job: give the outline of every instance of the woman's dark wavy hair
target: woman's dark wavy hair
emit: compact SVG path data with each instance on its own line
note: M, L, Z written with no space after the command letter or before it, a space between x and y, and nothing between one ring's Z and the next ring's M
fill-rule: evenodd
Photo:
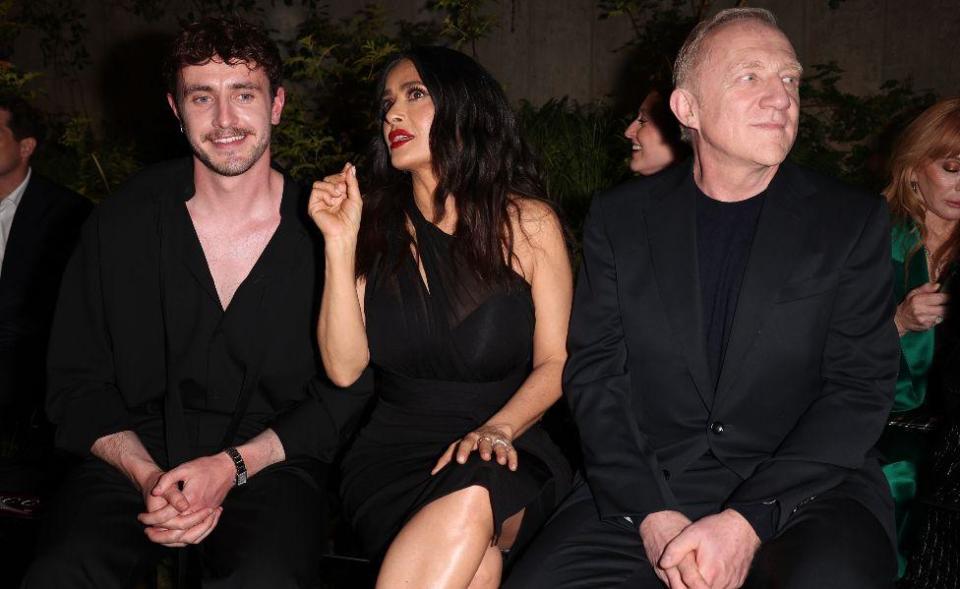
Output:
M381 121L387 115L380 102L389 72L404 59L412 61L432 99L435 110L429 138L432 167L438 182L434 195L435 224L443 220L446 195L454 195L458 219L453 245L454 252L474 274L487 281L505 284L511 269L503 254L513 257L514 236L510 216L520 214L514 199L520 197L548 202L546 189L531 151L521 136L516 117L497 81L482 67L466 55L444 47L424 46L412 48L393 57L381 74L377 88L378 112ZM377 259L383 256L388 275L394 273L413 242L404 222L406 206L414 206L411 175L392 167L386 144L381 134L372 142L364 177L364 210L358 240L357 277L366 277Z

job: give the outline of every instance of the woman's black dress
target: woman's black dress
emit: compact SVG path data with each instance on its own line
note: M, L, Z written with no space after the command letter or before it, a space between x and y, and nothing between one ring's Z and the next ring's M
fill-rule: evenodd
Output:
M536 424L513 442L520 456L515 473L493 461L485 462L474 451L464 466L453 462L432 477L430 472L450 443L473 431L501 408L519 388L531 371L534 310L529 285L516 273L507 285L492 285L474 277L457 263L451 249L454 238L425 220L413 204L407 212L416 231L417 245L426 276L425 285L413 255L404 256L395 273L376 266L367 278L365 310L368 339L378 398L367 423L363 426L343 460L341 491L345 511L358 534L364 552L374 558L381 557L398 531L418 510L437 498L477 484L489 490L496 534L505 519L526 507L519 542L538 527L569 488L571 475L568 464L544 431Z

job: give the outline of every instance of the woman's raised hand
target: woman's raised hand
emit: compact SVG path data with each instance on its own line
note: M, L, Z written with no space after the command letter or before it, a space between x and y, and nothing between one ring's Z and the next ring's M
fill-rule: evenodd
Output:
M356 176L356 167L348 162L340 173L327 176L321 181L314 182L308 206L309 214L327 240L345 237L356 237L360 225L362 206L362 200Z
M895 322L901 337L907 332L925 331L934 327L943 320L949 295L939 292L939 285L934 283L928 283L916 288L909 292L903 302L898 305L895 316Z

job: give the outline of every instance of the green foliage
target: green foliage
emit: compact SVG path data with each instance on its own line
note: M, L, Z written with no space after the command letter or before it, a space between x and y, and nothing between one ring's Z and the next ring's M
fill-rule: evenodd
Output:
M8 62L0 62L0 93L6 93L16 95L31 99L36 97L36 91L31 89L31 82L41 77L40 73L32 72L21 72L12 64Z
M682 0L671 0L665 3L660 0L599 0L600 20L618 17L629 19L634 37L619 49L629 54L628 69L622 76L641 83L652 84L668 82L672 79L672 66L674 58L686 36L697 22L696 14L692 13L690 5Z
M801 114L799 134L791 158L825 173L866 188L879 190L885 182L884 161L893 138L911 119L937 99L932 93L915 93L910 81L888 81L881 85L878 92L862 96L844 92L838 88L843 72L835 62L812 65L801 87Z
M53 68L59 72L64 72L70 69L79 69L89 64L90 57L85 42L89 30L86 21L87 15L80 7L80 3L73 0L31 0L21 3L20 24L40 32L40 47L44 64Z
M186 23L194 21L203 16L218 14L224 15L231 14L239 15L256 22L262 21L266 14L266 6L258 0L176 0L172 2L168 0L115 0L117 6L148 21L156 21L168 14L176 14L179 22ZM317 8L317 0L279 0L280 5L290 7L296 5L307 7L311 10ZM278 0L269 0L271 8L278 6Z
M352 16L339 20L331 18L325 8L318 9L298 27L295 40L286 43L289 55L285 65L291 90L293 112L285 111L283 123L277 130L274 152L277 160L300 179L307 180L318 178L340 169L346 161L361 162L370 141L380 135L375 90L377 76L392 54L418 44L472 43L490 30L493 20L482 14L483 0L437 0L429 5L429 10L443 17L441 23L431 20L413 22L400 20L390 23L386 9L380 4L368 4L358 9Z
M88 117L77 115L72 117L51 119L52 137L56 137L56 143L43 147L36 164L46 175L97 202L109 194L121 183L141 167L133 146L116 138L99 138L94 131L94 123Z
M318 179L340 169L345 161L354 158L354 154L343 154L342 145L329 136L320 131L325 123L316 121L312 113L307 112L301 105L301 99L292 95L284 106L283 123L274 129L272 152L275 160L282 164L292 176L305 180Z
M455 47L462 49L464 45L469 45L473 56L477 57L476 41L488 35L496 25L496 19L482 12L486 0L434 0L428 5L431 10L445 12L441 32L442 36L451 39Z
M296 176L303 179L317 178L340 169L346 160L356 162L363 154L370 139L378 134L374 95L376 77L390 55L413 44L435 38L437 30L424 23L398 23L394 35L388 31L387 14L381 5L371 4L360 9L349 18L333 20L325 9L318 11L298 27L296 39L288 45L290 55L285 64L292 97L292 112L285 112L283 124L278 128L275 146L277 160L287 167Z
M610 109L602 104L581 105L566 98L553 99L538 107L524 101L518 111L518 118L525 137L540 157L551 196L560 204L577 235L593 194L624 179L628 174L626 159L630 151L622 136L623 122L612 114Z

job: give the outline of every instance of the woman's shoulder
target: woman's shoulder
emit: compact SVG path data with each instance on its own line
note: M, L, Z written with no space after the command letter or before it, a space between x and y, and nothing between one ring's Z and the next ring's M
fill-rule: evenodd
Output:
M557 211L553 204L543 199L521 196L511 195L508 208L509 220L516 239L523 239L534 245L557 236L563 236L563 226Z
M515 270L529 282L538 267L542 264L554 268L569 266L570 256L566 229L557 211L551 203L542 199L512 196L509 207L509 221L511 225L512 251L514 258Z

